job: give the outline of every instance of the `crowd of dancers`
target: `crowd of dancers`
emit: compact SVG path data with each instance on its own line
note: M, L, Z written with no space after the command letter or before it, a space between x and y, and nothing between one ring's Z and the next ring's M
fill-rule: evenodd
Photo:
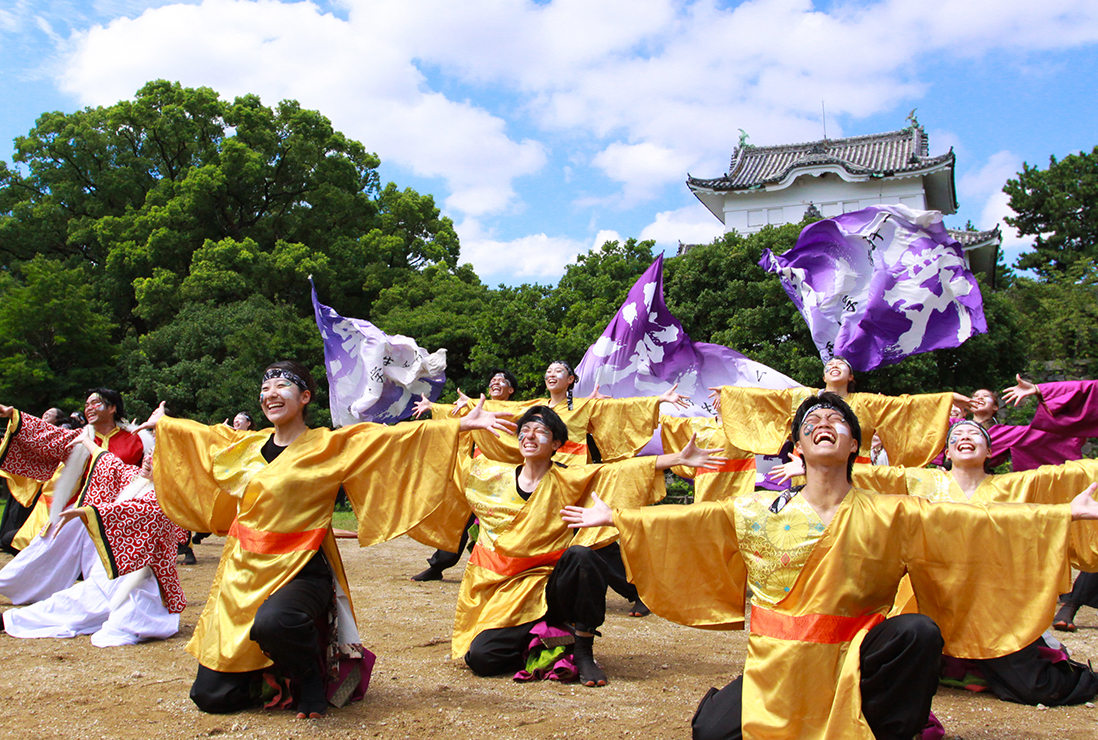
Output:
M1098 385L1091 381L1032 384L1019 378L1002 401L1037 404L1032 422L1022 427L994 423L1000 397L990 390L891 397L855 391L852 367L839 357L825 364L822 389L713 388L716 417L661 415L687 403L673 388L659 396L624 399L572 397L576 374L566 362L552 361L545 371L545 394L519 401L516 377L502 368L489 374L486 398L416 406L432 420L326 429L307 424L316 381L295 361L273 362L260 381L259 406L271 426L260 431L245 412L229 423L208 425L170 417L162 405L143 424L125 429L122 397L106 387L89 392L83 423L61 424L54 408L40 418L1 404L0 465L13 498L30 510L9 544L19 554L0 571L0 592L16 606L3 612L3 628L13 638L87 635L100 648L172 636L186 603L176 567L179 546L194 532L225 537L220 566L187 649L199 663L189 696L204 712L235 712L264 701L310 719L364 695L374 658L362 642L332 526L333 506L341 491L354 508L361 547L406 535L437 549L415 581L439 580L473 539L457 599L451 650L474 674L573 680L594 688L611 680L594 656L609 588L630 600L635 617L650 612L691 627L750 630L743 675L704 696L690 724L695 738L941 738L930 704L939 682L986 688L1003 699L1047 706L1087 702L1098 693L1098 675L1069 656L1050 628L1073 631L1078 608L1098 605L1098 507L1093 498L1098 462L1081 459L1085 439L1098 436ZM660 506L666 470L694 481L694 504ZM759 486L755 455L773 455L785 447L794 455ZM657 433L664 453L639 455ZM992 474L1009 456L1014 473Z

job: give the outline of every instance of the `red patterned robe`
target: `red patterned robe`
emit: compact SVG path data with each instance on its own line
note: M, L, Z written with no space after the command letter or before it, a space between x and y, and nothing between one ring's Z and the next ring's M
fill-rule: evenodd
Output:
M132 498L105 504L94 504L84 507L86 525L108 575L112 579L149 566L157 580L165 606L173 614L181 613L187 604L176 566L178 544L186 538L186 532L166 518L158 503L155 491L150 487ZM139 468L126 465L109 452L101 452L93 463L92 486L100 476L113 481L127 480L124 486L137 476Z

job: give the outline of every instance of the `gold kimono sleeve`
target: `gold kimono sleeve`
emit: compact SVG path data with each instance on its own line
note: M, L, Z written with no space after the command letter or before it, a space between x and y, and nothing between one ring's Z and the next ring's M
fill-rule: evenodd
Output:
M667 619L688 626L713 629L739 629L743 628L747 572L738 548L732 500L683 506L673 505L615 511L615 525L621 533L620 544L629 579L636 585L642 599L654 612Z
M650 440L659 423L659 409L660 403L656 397L637 397L621 399L601 399L581 400L590 404L590 413L587 430L594 438L599 448L603 462L611 462L635 456Z
M882 501L908 509L898 535L905 539L905 559L920 612L934 619L941 630L947 654L962 658L987 659L1012 653L1030 644L1046 630L1060 594L1071 589L1071 572L1068 559L1070 506L1062 505L933 503L917 497L882 497Z
M0 471L0 477L6 481L8 489L13 498L25 507L29 507L36 499L41 489L44 484L39 481L10 473L4 471Z
M157 424L157 443L154 451L153 478L159 504L169 519L184 529L226 535L237 514L237 500L219 485L214 476L214 455L233 442L242 439L241 434L222 424L209 426L187 420L164 417ZM251 432L248 436L258 439L262 435Z
M756 478L755 454L727 443L720 420L709 417L673 417L664 415L660 417L661 423L661 440L665 452L679 451L685 447L695 434L697 447L708 449L720 448L722 456L728 459L716 469L699 469L676 465L671 469L674 474L695 482L694 499L695 503L721 500L749 493L754 490Z
M790 434L794 411L805 398L816 394L817 390L805 387L790 389L772 389L723 386L720 392L721 416L727 442L740 449L760 454L772 455L778 453Z
M852 483L855 488L866 489L880 494L903 495L909 494L906 471L902 468L891 466L877 466L856 463L852 469Z
M469 509L455 482L454 469L457 459L460 421L454 419L436 421L406 422L392 426L361 424L346 427L333 433L336 443L332 451L341 470L342 484L357 516L359 544L364 547L408 533L424 544L455 549Z
M593 491L611 508L630 509L649 506L661 500L666 494L663 472L655 469L655 456L646 456L597 466L581 466L580 470L595 468L596 472L587 485L588 494ZM578 529L571 543L597 549L613 542L618 538L618 531L612 527ZM582 505L590 505L589 496L584 496Z
M910 467L922 467L930 463L942 450L946 443L953 398L951 393L887 396L868 393L858 393L855 409L863 428L863 449L868 449L874 430L880 437L889 456L889 464Z
M998 500L1019 501L1041 504L1067 504L1092 483L1098 481L1098 460L1086 459L1066 462L1062 465L1041 466L1037 469L997 476L991 479L997 490ZM1074 566L1087 572L1098 572L1098 521L1078 521L1071 524L1070 533L1070 558Z

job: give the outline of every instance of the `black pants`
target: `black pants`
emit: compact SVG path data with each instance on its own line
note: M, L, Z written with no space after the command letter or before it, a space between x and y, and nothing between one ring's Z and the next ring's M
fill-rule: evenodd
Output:
M457 552L449 552L442 550L437 550L427 561L430 567L438 572L442 572L458 563L460 559L461 554L465 549L467 545L469 536L469 529L476 520L475 514L471 514L463 529L459 545Z
M1073 585L1072 591L1060 597L1060 602L1077 606L1089 606L1098 609L1098 573L1080 572Z
M605 618L606 591L611 574L609 568L598 552L582 546L572 546L565 551L546 584L547 611L543 620L553 624L572 623L578 631L592 631L602 624ZM486 676L517 672L524 667L523 654L530 641L530 630L537 621L516 626L484 630L477 634L465 656L465 662L478 675Z
M625 599L631 602L637 601L639 597L636 586L628 581L625 567L621 554L619 542L614 542L595 551L608 567L608 586Z
M332 574L324 555L319 551L291 581L268 597L258 609L249 635L272 660L292 677L299 680L310 673L322 670L320 634L317 628L317 621L323 622L333 599ZM191 699L201 710L212 713L235 712L252 706L255 702L251 686L261 677L262 671L239 673L220 672L200 665L190 693Z
M1090 701L1098 694L1098 676L1085 665L1069 660L1054 662L1039 651L1045 642L1039 638L1036 642L1014 653L995 659L973 661L984 675L990 691L1003 700L1032 705L1058 706L1079 704Z
M861 646L861 685L862 711L877 740L909 740L926 726L933 696L938 686L938 674L943 642L939 629L929 617L916 614L905 614L886 620L869 631ZM742 736L742 675L720 691L713 689L703 698L692 721L693 739L698 740L739 740ZM796 671L796 665L775 666L775 670Z

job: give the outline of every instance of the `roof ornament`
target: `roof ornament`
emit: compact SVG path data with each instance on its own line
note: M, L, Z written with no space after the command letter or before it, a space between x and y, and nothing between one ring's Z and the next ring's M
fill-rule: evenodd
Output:
M921 128L921 127L916 117L917 108L913 108L904 120L909 121L912 128Z
M740 135L738 148L743 149L749 148L753 148L753 145L747 143L749 136L743 128L739 128Z

